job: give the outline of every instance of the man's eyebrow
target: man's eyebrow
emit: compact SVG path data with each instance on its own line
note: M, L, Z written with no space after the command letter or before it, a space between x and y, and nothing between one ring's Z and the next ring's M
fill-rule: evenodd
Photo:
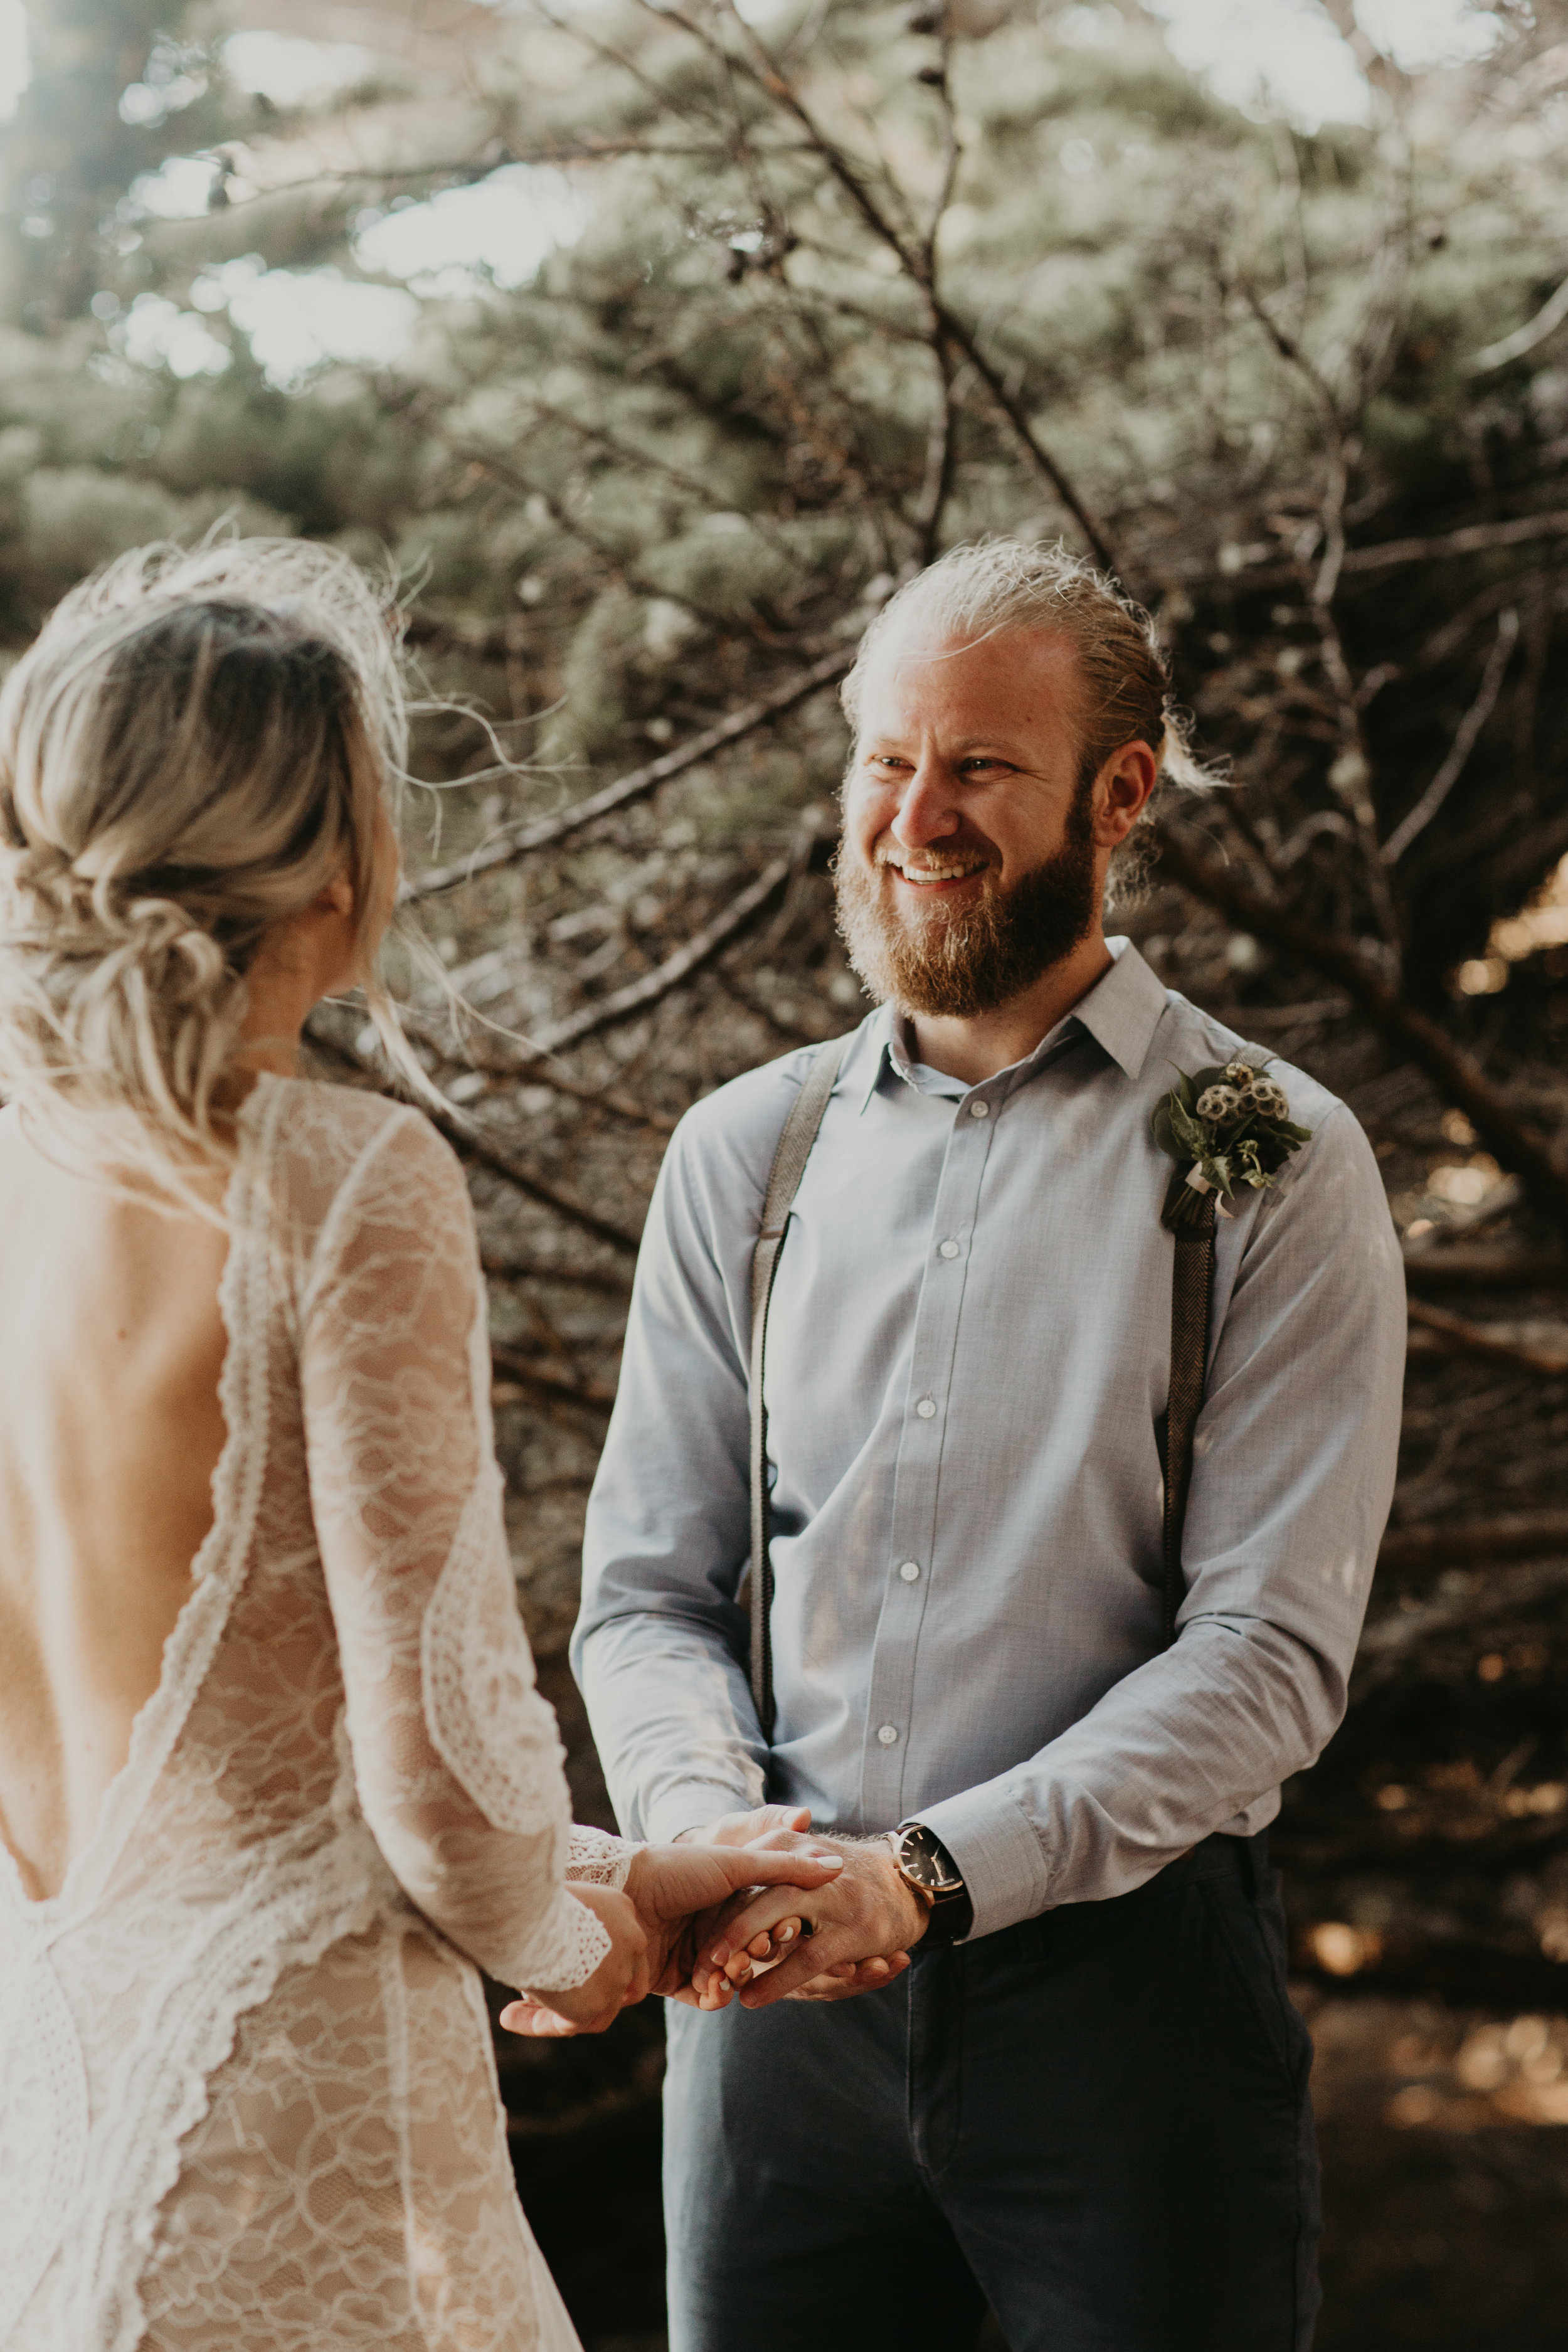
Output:
M984 749L998 752L1021 764L1026 764L1031 755L1027 746L1015 742L998 733L980 733L958 739L952 748L957 755L963 756ZM858 750L863 752L878 748L898 748L904 740L894 729L867 730L859 740Z

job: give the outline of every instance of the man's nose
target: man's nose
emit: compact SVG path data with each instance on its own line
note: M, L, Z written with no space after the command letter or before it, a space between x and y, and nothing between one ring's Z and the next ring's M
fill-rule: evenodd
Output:
M890 828L896 839L906 848L915 848L948 836L957 830L960 821L946 778L936 761L922 761L905 788Z

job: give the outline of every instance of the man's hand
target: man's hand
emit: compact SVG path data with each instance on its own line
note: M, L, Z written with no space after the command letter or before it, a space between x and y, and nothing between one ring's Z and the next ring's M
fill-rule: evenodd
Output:
M752 1845L692 1843L643 1847L633 1859L625 1885L648 1938L648 1990L667 1997L694 1999L689 1981L700 1947L726 1913L763 1887L781 1895L785 1914L797 1913L802 1893L831 1883L844 1869L842 1854L818 1839L799 1835L782 1849Z
M679 1844L744 1845L768 1845L778 1833L809 1833L812 1818L808 1808L770 1804L730 1812L705 1825L680 1832L675 1842Z
M718 1991L740 1985L742 2006L758 2009L784 1998L839 1998L888 1982L908 1964L908 1954L927 1930L930 1911L898 1872L886 1842L841 1840L815 1834L812 1843L844 1856L844 1868L837 1879L793 1900L782 1886L732 1904L700 1953L693 1981L702 2006L723 2006ZM765 1937L764 1953L778 1947L798 1920L802 1940L790 1937L785 1956L758 1981L758 1945ZM763 1843L772 1849L795 1843L793 1833L774 1830Z
M718 1913L700 1923L690 1988L673 1996L709 2011L727 2008L740 1983L759 1975L792 1950L802 1931L801 1909L768 1906L769 1920L743 1938L732 1932L719 1938L726 1916ZM812 1832L809 1808L772 1804L723 1815L712 1822L682 1833L679 1843L710 1843L787 1852L802 1848L849 1854L868 1848ZM816 2000L841 2000L885 1987L910 1965L907 1948L875 1953L858 1960L842 1958L833 1961L808 1943L797 1957L814 1960L802 1980L797 1975L785 1989L788 1998ZM745 1964L730 1975L708 1963L707 1953L716 1939L722 1939L732 1961L745 1954ZM728 1906L728 1920L737 1919L741 1906ZM920 1932L924 1932L924 1906L911 1896L921 1912Z

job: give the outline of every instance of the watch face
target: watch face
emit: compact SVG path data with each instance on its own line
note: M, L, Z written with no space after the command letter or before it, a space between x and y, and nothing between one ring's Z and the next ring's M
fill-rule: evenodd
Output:
M924 1828L918 1827L903 1832L900 1842L900 1862L907 1875L923 1890L934 1895L962 1887L963 1882L938 1841Z
M934 1891L940 1877L939 1868L934 1858L916 1839L910 1837L904 1841L900 1853L902 1866L908 1876L922 1888Z

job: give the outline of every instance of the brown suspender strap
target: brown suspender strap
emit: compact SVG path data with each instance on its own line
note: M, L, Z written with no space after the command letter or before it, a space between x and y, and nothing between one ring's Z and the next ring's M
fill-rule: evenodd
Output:
M784 1121L771 1171L752 1265L750 1382L751 1599L751 1683L759 1725L770 1742L775 1717L770 1620L773 1591L764 1379L768 1312L791 1210L850 1039L847 1036L823 1045ZM1195 1425L1204 1397L1213 1281L1215 1207L1209 1197L1198 1223L1172 1225L1174 1243L1169 1401L1165 1419L1163 1538L1164 1627L1167 1642L1174 1639L1176 1618L1186 1591L1182 1560L1183 1530L1190 1485Z
M1212 1196L1204 1199L1201 1222L1171 1225L1175 1244L1172 1297L1170 1385L1166 1417L1163 1529L1164 1627L1167 1643L1175 1638L1176 1620L1186 1590L1182 1558L1184 1524L1190 1484L1195 1424L1204 1397L1214 1268L1215 1203Z
M757 1716L764 1738L771 1740L774 1718L771 1622L773 1585L764 1381L767 1319L775 1276L794 1202L850 1039L848 1034L822 1045L785 1120L773 1161L752 1264L750 1381L751 1601L751 1683Z

